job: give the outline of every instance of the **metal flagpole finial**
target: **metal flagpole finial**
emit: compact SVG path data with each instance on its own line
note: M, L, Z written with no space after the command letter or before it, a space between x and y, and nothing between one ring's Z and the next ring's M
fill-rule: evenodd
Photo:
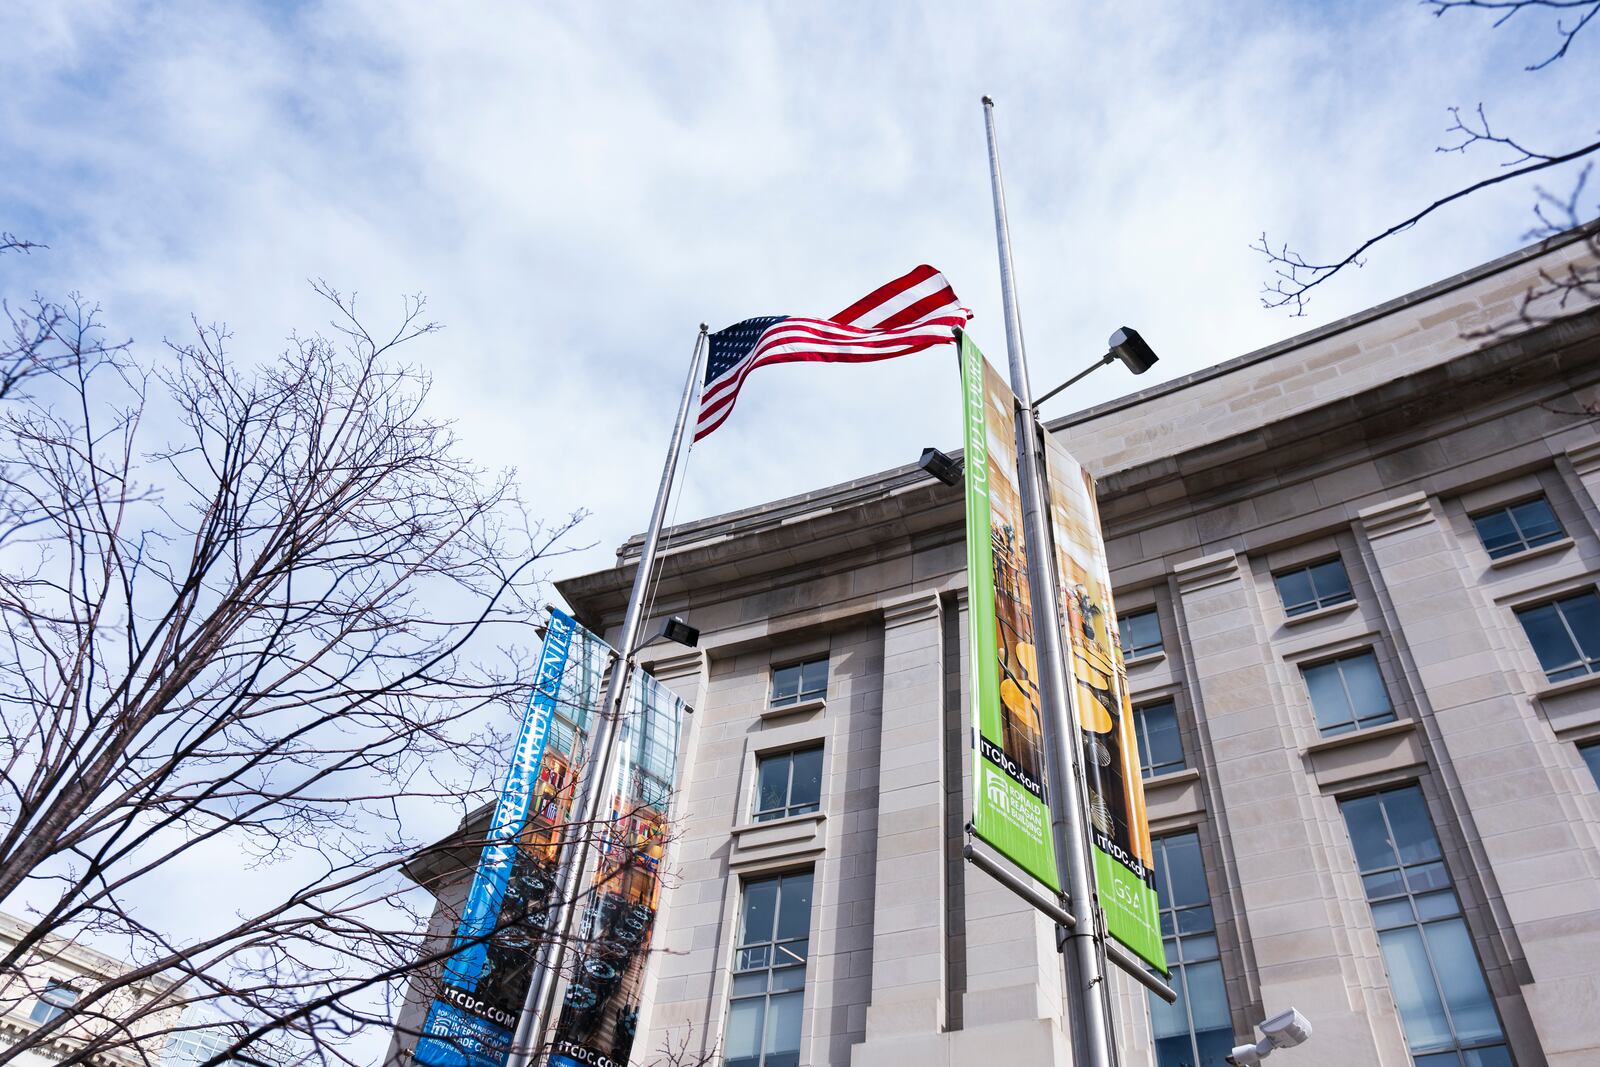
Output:
M988 95L981 96L981 103L986 107L992 108L994 105L994 100Z

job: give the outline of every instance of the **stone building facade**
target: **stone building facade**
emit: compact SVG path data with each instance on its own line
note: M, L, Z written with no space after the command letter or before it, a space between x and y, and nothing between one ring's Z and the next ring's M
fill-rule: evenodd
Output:
M74 1016L77 1000L103 983L126 973L129 965L62 936L47 936L14 969L0 974L0 1054L11 1053L7 1062L22 1067L46 1067L82 1050L86 1042L116 1028L108 1020L129 1016L139 1005L171 990L172 980L161 978L140 980L113 994L109 1001L84 1018L71 1018L51 1038L16 1049L34 1030L61 1016ZM154 1012L138 1021L135 1034L116 1034L115 1046L95 1055L92 1062L107 1067L136 1067L183 1062L170 1053L172 1041L167 1032L177 1020L177 1010ZM28 921L0 912L0 951L14 948L32 928Z
M1305 335L1050 424L1098 478L1167 909L1185 1002L1165 1010L1121 974L1113 984L1122 1064L1214 1063L1262 1019L1293 1004L1315 1024L1313 1042L1281 1060L1352 1067L1580 1067L1600 1060L1600 642L1600 307L1523 300L1542 278L1594 254L1583 239L1536 246ZM654 608L702 629L698 651L662 650L653 670L697 709L684 741L673 878L641 1009L636 1061L669 1046L734 1067L1071 1063L1058 958L1049 923L961 857L970 785L962 494L909 467L676 529ZM639 545L629 543L613 569L557 583L582 620L602 633L618 626Z

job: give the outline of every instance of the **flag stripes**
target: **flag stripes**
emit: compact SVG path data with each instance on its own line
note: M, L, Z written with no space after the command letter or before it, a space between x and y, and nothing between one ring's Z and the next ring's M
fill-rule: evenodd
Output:
M954 343L954 327L963 326L970 317L943 276L931 266L923 265L878 288L829 319L777 316L748 319L710 336L711 347L694 439L698 441L718 428L731 413L745 379L757 366L794 362L870 362L911 354L937 345Z

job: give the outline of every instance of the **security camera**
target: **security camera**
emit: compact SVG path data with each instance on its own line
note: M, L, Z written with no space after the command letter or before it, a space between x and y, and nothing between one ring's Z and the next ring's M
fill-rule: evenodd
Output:
M1225 1061L1233 1067L1258 1067L1262 1056L1257 1050L1257 1046L1248 1044L1235 1047L1230 1054L1225 1057Z
M1312 1035L1313 1029L1309 1020L1292 1007L1258 1025L1265 1038L1259 1042L1235 1047L1224 1059L1235 1067L1255 1067L1275 1049L1295 1047L1303 1043Z

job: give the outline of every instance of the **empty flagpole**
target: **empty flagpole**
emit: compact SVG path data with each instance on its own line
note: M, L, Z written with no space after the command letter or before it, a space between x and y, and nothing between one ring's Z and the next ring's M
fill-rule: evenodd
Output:
M690 414L699 381L708 328L701 323L631 591L618 644L619 657L614 662L584 764L581 786L566 824L584 828L563 856L545 924L542 950L535 962L506 1067L528 1067L550 1028L562 961L579 912L577 901L592 870L595 852L589 839L600 823L608 789L615 774L624 703L631 680L648 591Z
M1046 707L1053 780L1049 792L1059 874L1068 891L1069 910L1079 922L1065 934L1076 966L1066 965L1069 1006L1085 1047L1082 1060L1075 1048L1074 1059L1088 1067L1114 1067L1116 1059L1107 992L1105 965L1098 942L1100 923L1091 881L1078 755L1081 749L1077 722L1072 712L1048 511L1045 505L1046 467L1034 411L1014 282L1014 270L991 98L983 97L1011 386L1018 403L1016 422L1019 442L1026 553L1041 671L1041 694Z

